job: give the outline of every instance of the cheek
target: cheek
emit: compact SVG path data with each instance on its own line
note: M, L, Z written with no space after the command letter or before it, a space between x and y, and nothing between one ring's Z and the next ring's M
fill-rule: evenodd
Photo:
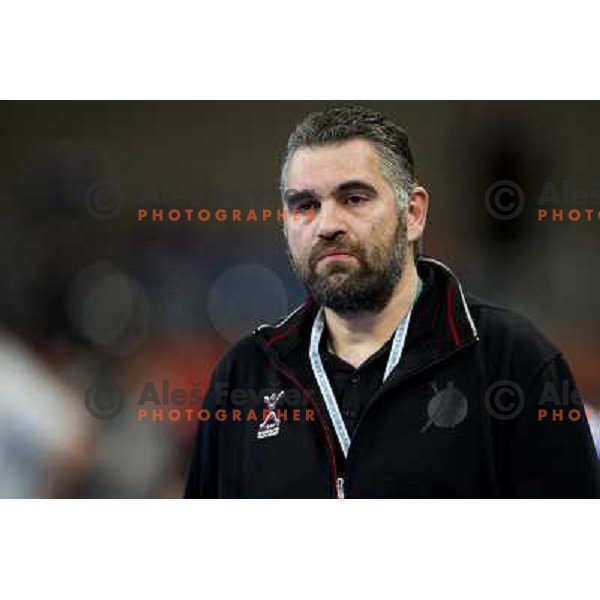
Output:
M396 225L396 220L392 217L386 215L379 218L371 220L366 224L362 224L362 230L361 235L362 239L373 242L376 244L382 240L388 239L395 229Z
M302 258L306 254L307 250L305 249L306 244L303 240L302 232L292 226L293 227L288 227L287 237L287 241L290 253L294 259Z
M397 217L391 217L386 215L385 217L371 222L361 233L361 239L366 252L370 254L374 253L379 254L388 248L395 238L395 234L398 223Z

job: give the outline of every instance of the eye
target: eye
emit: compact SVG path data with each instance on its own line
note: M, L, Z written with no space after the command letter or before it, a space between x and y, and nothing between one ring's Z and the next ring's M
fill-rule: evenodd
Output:
M345 200L347 204L355 206L367 201L368 199L367 197L357 194L353 194L348 196L347 196Z
M310 210L315 211L319 208L319 202L314 199L310 199L301 202L296 206L296 210L297 210L303 213Z

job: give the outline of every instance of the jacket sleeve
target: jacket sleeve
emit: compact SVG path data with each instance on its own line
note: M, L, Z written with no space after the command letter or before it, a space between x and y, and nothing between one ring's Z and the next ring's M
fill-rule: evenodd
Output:
M570 370L563 357L559 354L546 363L533 377L525 389L523 409L516 418L505 423L505 461L504 478L506 495L510 497L529 498L600 498L600 481L598 460L583 403Z
M204 421L199 421L192 456L188 466L183 498L187 499L192 498L219 498L219 421L213 418L215 411L219 408L218 401L218 389L223 379L219 376L220 370L218 366L213 373L202 407L210 412L211 418Z

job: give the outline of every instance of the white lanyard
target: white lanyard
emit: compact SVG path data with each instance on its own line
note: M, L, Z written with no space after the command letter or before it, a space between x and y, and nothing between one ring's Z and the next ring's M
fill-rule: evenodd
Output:
M309 356L314 375L325 403L345 457L347 456L351 440L344 422L320 356L319 346L325 323L323 306L317 313L312 329L309 351ZM383 378L384 383L389 375L398 364L404 347L414 301L408 313L402 320L395 333ZM421 282L419 278L415 301L419 294L421 289Z

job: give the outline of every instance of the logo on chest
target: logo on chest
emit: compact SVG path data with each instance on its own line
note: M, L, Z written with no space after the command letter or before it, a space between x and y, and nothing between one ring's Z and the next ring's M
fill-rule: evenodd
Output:
M263 421L259 426L257 435L257 439L263 439L279 435L281 420L277 415L276 410L277 404L284 395L284 390L277 393L275 392L270 395L264 395L264 402L267 407L265 416Z
M454 428L466 418L468 411L468 402L466 397L458 388L454 387L454 383L450 382L443 388L440 391L435 383L431 384L435 395L430 400L427 407L428 421L421 430L421 433L425 433L429 429L432 424L440 428Z

